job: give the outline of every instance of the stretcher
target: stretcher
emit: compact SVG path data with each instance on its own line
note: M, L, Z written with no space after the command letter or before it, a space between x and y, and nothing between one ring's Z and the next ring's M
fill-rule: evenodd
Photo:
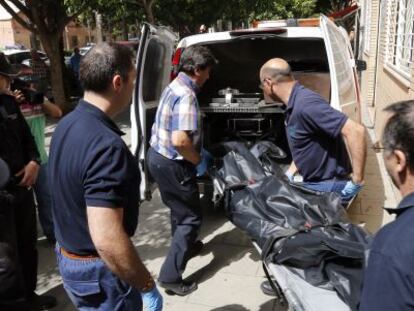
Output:
M275 290L276 298L280 303L285 303L289 306L289 310L296 311L347 311L351 310L349 306L344 303L339 297L335 291L314 286L310 284L283 265L263 262L263 267L266 275L272 284L273 289ZM257 244L254 241L253 244L259 253L261 255L261 250Z

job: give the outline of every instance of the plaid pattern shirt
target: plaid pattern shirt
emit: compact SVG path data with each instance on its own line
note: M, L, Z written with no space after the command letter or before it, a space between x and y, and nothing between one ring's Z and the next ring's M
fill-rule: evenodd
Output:
M199 89L197 85L184 73L180 72L178 76L170 83L162 93L152 130L152 134L150 142L151 147L160 154L172 160L182 160L183 158L177 151L172 144L172 131L190 131L193 146L199 151L201 150L201 119L199 107L196 95Z
M33 73L33 76L38 78L39 79L46 79L48 74L48 68L46 64L45 64L43 60L35 60L31 59L30 61L30 65L32 69Z

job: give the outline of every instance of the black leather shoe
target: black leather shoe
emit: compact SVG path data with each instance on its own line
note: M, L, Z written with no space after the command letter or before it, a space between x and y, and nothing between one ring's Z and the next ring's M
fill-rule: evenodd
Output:
M270 296L276 296L276 294L271 285L269 281L267 280L261 283L260 287L263 293Z
M188 258L190 259L200 254L202 249L204 245L205 244L201 241L199 240L198 239L190 249L188 253Z
M182 281L184 282L174 283L169 283L159 282L159 286L165 289L165 291L168 295L172 295L185 296L191 293L197 289L198 287L196 282L193 282L189 283Z
M47 295L38 295L34 293L32 296L27 299L28 304L30 308L29 310L32 311L38 311L47 310L52 308L57 305L57 301L55 297Z

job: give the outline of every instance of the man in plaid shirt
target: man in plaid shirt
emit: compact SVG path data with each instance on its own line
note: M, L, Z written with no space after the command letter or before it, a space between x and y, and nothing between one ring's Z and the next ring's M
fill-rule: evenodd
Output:
M49 69L38 53L35 49L31 49L31 56L30 65L32 69L33 73L34 74L32 74L36 81L35 82L35 87L37 91L44 93L46 93L48 88L48 81Z
M151 146L148 152L148 166L150 173L158 185L163 203L169 207L171 211L172 242L168 253L159 275L160 286L165 288L167 293L183 296L188 294L197 289L197 285L194 281L190 283L182 281L182 274L189 259L198 254L204 244L200 241L196 241L201 223L201 213L198 188L196 181L196 166L202 162L201 147L202 130L200 112L196 94L207 80L211 69L218 62L205 46L187 47L180 58L180 73L166 88L161 97L152 131Z

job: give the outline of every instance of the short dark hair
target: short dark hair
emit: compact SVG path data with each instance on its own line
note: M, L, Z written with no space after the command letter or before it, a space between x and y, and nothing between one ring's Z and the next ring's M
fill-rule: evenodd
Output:
M194 75L196 69L203 70L209 67L211 68L215 66L218 62L208 48L204 46L191 46L186 48L181 56L180 61L179 71L182 71L189 74Z
M385 126L382 139L385 152L391 152L397 149L401 151L406 155L409 168L414 169L414 100L403 101L397 102L385 108L384 111L392 113Z
M82 59L80 65L80 80L85 91L92 91L97 93L101 93L106 91L112 80L115 75L119 74L124 82L128 79L128 75L133 66L133 54L130 48L116 43L100 43L93 47Z

